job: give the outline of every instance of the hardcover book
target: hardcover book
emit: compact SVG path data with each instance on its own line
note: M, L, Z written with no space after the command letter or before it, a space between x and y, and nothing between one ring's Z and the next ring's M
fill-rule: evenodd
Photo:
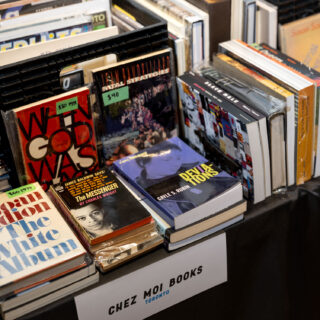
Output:
M0 194L1 232L1 238L0 251L1 255L0 266L1 273L0 284L0 296L2 297L22 288L39 284L62 273L78 266L85 262L87 255L86 251L77 238L38 183L34 183Z
M220 170L177 137L173 137L156 145L139 152L116 161L114 165L115 170L126 179L159 208L159 214L175 229L179 229L205 218L242 199L242 188L239 180Z
M266 184L266 180L270 182L270 168L264 166L268 159L269 154L263 153L263 150L268 150L268 141L260 138L267 137L266 126L263 134L260 134L259 121L255 118L248 111L255 112L248 106L240 103L240 100L235 98L202 76L189 72L182 76L177 78L179 93L184 114L184 119L185 137L190 144L211 160L212 150L217 149L221 152L222 156L217 157L216 164L221 168L230 159L237 166L231 165L224 168L228 173L241 179L245 197L250 200L256 203L265 199L268 194L266 191L266 185L270 190L270 183ZM265 125L265 116L260 119L262 119Z
M101 129L100 133L105 164L109 166L116 160L127 155L131 154L169 138L177 134L175 99L175 92L172 77L172 54L170 48L158 51L93 70L93 77L96 83L98 98L100 102L103 123L100 124Z
M98 165L98 160L92 110L89 101L89 88L83 87L78 89L8 111L4 116L7 130L13 153L15 154L16 166L22 184L26 182L29 183L38 181L46 191L51 184L55 184L81 175L85 172L90 172L95 170Z
M109 169L103 168L95 172L59 184L51 187L50 191L68 220L70 221L88 249L91 246L116 237L143 226L152 222L152 217L145 209L131 194L112 173Z

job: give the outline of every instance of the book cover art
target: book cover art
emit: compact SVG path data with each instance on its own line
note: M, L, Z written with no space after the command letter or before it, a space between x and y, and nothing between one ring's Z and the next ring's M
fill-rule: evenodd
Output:
M176 117L174 88L172 82L171 51L167 49L130 60L117 63L116 65L99 69L93 71L94 78L96 82L103 116L103 123L101 123L101 139L105 164L109 166L116 160L125 156L131 154L160 142L172 136L176 135Z
M171 223L179 216L198 207L237 184L238 180L216 167L205 158L192 149L176 136L138 153L116 161L114 165L117 171L122 174L169 216Z
M187 140L198 149L206 150L206 157L210 159L211 150L215 147L221 151L230 161L229 168L226 168L224 162L228 161L216 152L215 160L220 159L216 164L220 167L223 166L226 171L230 174L241 179L244 191L244 195L251 200L254 193L252 159L247 129L245 124L233 114L224 108L223 104L218 99L214 101L205 96L198 90L182 79L178 78L178 85L181 102L183 107L185 132L189 132L186 136ZM195 108L201 108L204 120L202 126L195 126L196 122L196 117L189 113Z
M4 295L20 288L25 287L43 279L58 273L54 268L67 262L78 258L85 255L86 251L38 183L34 183L0 194L0 221L1 229L0 252L0 296ZM59 268L59 273L83 263L84 258L74 264L69 265L65 268Z
M149 223L152 221L152 217L147 211L108 169L104 168L95 172L59 184L52 188L53 194L61 205L67 209L64 212L74 225L77 230L83 235L87 242L91 245L97 244L120 235Z
M98 163L97 152L92 111L89 102L89 89L85 87L78 89L13 110L16 121L24 169L25 178L28 183L38 181L46 191L51 184L55 184L97 169Z

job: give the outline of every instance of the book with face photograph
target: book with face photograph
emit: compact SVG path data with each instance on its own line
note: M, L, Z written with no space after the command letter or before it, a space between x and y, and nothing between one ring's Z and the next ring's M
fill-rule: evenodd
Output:
M95 172L59 184L50 188L51 193L68 220L73 224L80 237L90 246L95 245L107 240L114 238L152 222L152 217L148 212L132 195L112 173L109 169L103 168Z

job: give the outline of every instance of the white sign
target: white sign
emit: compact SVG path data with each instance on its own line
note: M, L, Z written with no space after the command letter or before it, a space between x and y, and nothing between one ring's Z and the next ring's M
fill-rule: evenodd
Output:
M227 281L227 263L226 240L225 232L219 235L183 250L122 277L88 291L75 297L75 301L79 320L102 320L106 319L114 320L119 319L123 320L128 319L132 320L145 318L221 283Z

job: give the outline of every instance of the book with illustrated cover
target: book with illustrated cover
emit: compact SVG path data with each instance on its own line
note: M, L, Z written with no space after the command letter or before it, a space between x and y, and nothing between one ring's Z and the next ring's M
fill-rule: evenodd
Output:
M268 190L276 191L280 189L286 188L287 184L286 169L286 154L285 131L286 120L285 117L285 102L277 98L266 93L255 86L245 82L240 81L238 77L231 76L228 72L224 73L220 72L214 67L206 67L200 69L200 73L206 78L215 84L219 87L224 89L226 93L230 93L235 100L240 99L245 105L244 111L259 121L259 126L261 138L266 140L264 144L267 148L262 150L264 155L265 174L266 184L266 196L271 195L267 193Z
M287 144L288 148L293 148L294 160L295 184L302 184L311 179L313 171L314 135L315 92L314 84L283 64L268 56L242 41L237 40L222 42L219 46L219 51L227 54L264 74L288 90L293 92L295 96L295 102L294 113L291 114L292 119L287 120L294 123L294 131L287 135ZM290 150L287 155L291 154Z
M243 199L242 188L239 180L220 170L215 165L199 154L177 137L174 137L134 154L118 160L114 164L114 169L134 186L140 192L154 203L158 207L163 219L175 229L179 229L201 220Z
M319 116L320 108L320 72L314 69L309 67L301 62L300 62L280 51L271 47L264 43L259 44L255 45L254 47L285 65L291 68L301 75L305 77L309 81L314 83L315 91L315 98L316 102L314 119L315 117L315 137L314 148L315 152L314 171L314 177L318 177L320 174L320 137Z
M92 246L124 234L129 231L137 229L152 222L152 217L145 209L107 168L103 168L95 172L50 187L50 191L58 205L66 217L71 223L88 248Z
M3 297L9 295L22 288L31 287L72 269L81 265L86 261L87 255L86 251L61 215L38 183L33 183L5 192L0 195L1 229L1 239L0 252L1 256L0 265L1 274L0 283L0 296Z
M78 89L29 104L9 111L3 115L5 120L7 130L13 154L15 154L16 166L22 184L38 181L46 191L51 184L55 184L81 175L85 172L90 172L95 170L98 165L98 160L92 110L89 101L89 88L83 87Z
M211 159L212 149L219 149L222 154L215 162L221 168L230 159L238 165L225 168L228 173L241 179L245 197L250 200L256 203L264 200L267 195L266 186L270 188L270 184L266 183L266 178L270 182L270 167L265 166L269 154L263 152L263 150L268 150L267 140L261 140L261 129L265 128L263 134L266 139L267 137L266 127L259 126L261 120L265 122L265 116L258 120L253 116L254 110L237 99L205 78L190 72L182 76L177 78L177 80L184 118L185 137L190 144L197 149L209 159ZM252 114L246 112L250 110Z
M294 132L294 93L286 89L260 73L251 68L224 54L218 53L214 58L214 66L219 70L251 86L257 87L261 90L273 100L273 96L276 99L270 108L266 108L271 104L261 105L269 115L268 118L271 126L273 121L279 129L283 125L281 117L283 117L283 113L285 113L285 140L289 139L287 137ZM293 185L295 177L294 170L294 149L286 143L285 145L286 165L286 179L288 185ZM280 169L281 174L274 173L278 181L283 181L283 169L279 164L283 164L283 162L278 162L275 157L271 157L271 166L273 171ZM278 143L277 134L275 136L271 136L270 140L271 149L283 149L282 145ZM281 104L276 103L278 99L284 104L284 108ZM282 135L282 129L276 132ZM276 150L274 154L278 154Z
M100 125L99 135L101 140L105 165L110 166L115 160L153 145L177 134L177 120L175 88L172 77L172 53L169 48L134 58L93 70L93 78L97 87L97 93L101 108L102 118Z

